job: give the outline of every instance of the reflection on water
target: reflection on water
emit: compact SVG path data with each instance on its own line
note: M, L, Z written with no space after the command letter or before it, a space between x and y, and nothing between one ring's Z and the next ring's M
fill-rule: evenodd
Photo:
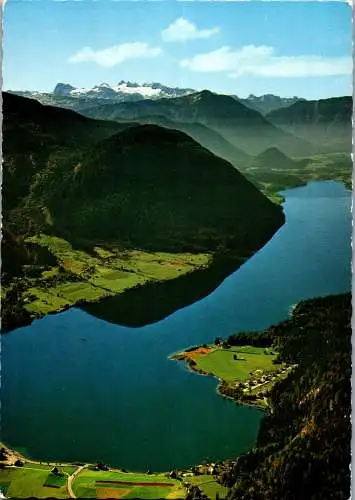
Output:
M201 461L232 457L254 446L262 413L254 409L238 406L218 396L215 391L216 380L187 372L182 365L167 359L168 354L190 345L211 341L217 336L226 336L235 331L260 329L285 318L291 306L301 299L350 290L351 275L351 195L340 183L320 182L285 192L286 223L265 247L221 283L219 287L205 298L155 323L139 328L130 328L109 323L78 309L42 319L2 337L2 439L12 445L25 446L35 457L65 460L102 461L134 470L166 470L172 467L181 467Z
M134 288L113 297L106 298L99 302L85 304L80 307L90 314L109 322L132 327L138 327L157 322L176 311L201 299L215 290L225 278L238 269L243 261L239 259L223 259L215 263L206 270L201 270L186 274L176 279L155 283Z

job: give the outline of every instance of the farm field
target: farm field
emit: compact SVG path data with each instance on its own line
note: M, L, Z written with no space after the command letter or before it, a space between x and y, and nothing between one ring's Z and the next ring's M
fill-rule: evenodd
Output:
M179 480L169 478L163 474L149 474L114 471L106 471L92 470L86 467L72 480L72 490L77 498L96 498L157 499L180 499L185 497L186 491ZM62 475L58 476L51 474L52 466L36 463L25 463L22 467L6 466L0 470L0 492L10 498L27 498L31 497L42 498L69 498L67 486L68 476L74 473L77 467L69 465L57 467Z
M202 354L195 358L196 368L212 374L228 383L239 381L244 381L248 379L250 372L260 369L266 372L276 371L277 366L272 363L276 356L275 354L266 354L267 349L248 346L232 347L228 349L217 347L212 349L206 354ZM233 359L235 354L238 359Z
M84 469L75 478L73 482L73 490L75 495L80 498L120 498L131 499L135 498L150 499L160 499L164 498L175 499L184 498L187 493L179 481L169 478L163 474L154 474L150 475L146 474L127 473L115 471L99 471Z
M214 500L216 497L217 493L220 499L220 500L225 499L228 491L228 488L218 483L214 477L210 475L197 475L189 478L189 483L194 486L198 486L202 491L208 498Z
M171 358L179 361L185 360L190 369L204 375L216 376L220 382L218 388L220 393L237 401L246 404L264 408L268 406L268 393L275 383L287 377L293 366L287 366L283 363L272 363L276 358L276 353L272 348L256 347L246 345L234 347L217 346L213 344L192 348L180 353L174 354Z
M173 279L209 264L211 257L208 253L197 254L183 253L151 252L135 250L123 251L118 247L113 246L108 249L96 246L89 253L85 251L76 249L67 241L58 237L41 234L27 238L26 243L44 249L53 257L57 263L40 267L28 266L24 269L25 275L22 296L25 310L35 317L63 310L81 301L93 302L103 298L121 293L133 287L154 281L161 281ZM7 291L6 286L2 293L4 300Z
M42 465L34 469L35 464L30 464L30 466L18 467L10 466L0 470L0 489L3 495L9 498L27 498L31 497L42 498L68 498L67 487L66 489L67 474L60 478L55 477L50 474L52 467L48 466L45 469Z
M214 346L210 346L197 348L191 351L186 351L173 356L175 359L193 361L193 369L197 371L201 370L204 373L213 375L230 384L236 381L244 381L248 379L252 371L259 370L263 370L263 372L272 372L280 369L272 363L276 356L273 352L263 348L248 346L229 347L228 349L212 345ZM238 359L233 359L235 355Z

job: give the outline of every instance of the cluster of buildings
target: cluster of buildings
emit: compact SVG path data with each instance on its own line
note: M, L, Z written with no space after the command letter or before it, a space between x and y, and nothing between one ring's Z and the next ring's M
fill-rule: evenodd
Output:
M276 371L270 372L265 372L260 369L250 372L250 377L247 381L243 382L236 382L235 387L243 390L243 392L247 392L259 386L261 386L267 383L275 380L281 375L285 374L291 370L293 366L284 367Z

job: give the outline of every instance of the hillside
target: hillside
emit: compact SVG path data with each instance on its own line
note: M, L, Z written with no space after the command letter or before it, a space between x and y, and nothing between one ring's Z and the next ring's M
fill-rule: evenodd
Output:
M349 498L350 486L351 436L351 294L344 294L303 301L296 306L291 318L260 333L232 334L226 341L229 346L252 346L266 349L272 345L272 350L278 352L278 362L295 366L286 377L265 391L270 408L261 423L256 448L232 461L216 464L215 478L229 489L226 499L255 500L324 500ZM190 492L188 499L203 498L203 486Z
M246 164L250 159L249 155L234 146L229 142L220 134L216 131L200 123L176 122L170 120L162 116L152 116L145 118L139 118L139 124L154 124L162 127L181 131L191 137L203 147L209 150L217 156L231 163L237 168L241 165Z
M71 111L44 106L35 101L4 93L3 229L5 236L2 245L4 257L2 271L6 284L2 291L3 303L2 317L6 328L13 328L19 318L33 317L65 308L76 303L101 299L147 283L174 279L201 269L207 272L211 263L225 255L233 256L235 269L240 258L249 256L263 245L284 222L282 210L267 199L230 164L209 152L184 133L152 125L121 124L85 118ZM214 287L231 271L231 266L219 266L220 274L211 273ZM193 299L211 291L211 283L206 277L201 288L193 293ZM175 308L187 305L184 297L192 295L183 292L174 303Z
M22 198L27 196L35 175L45 168L52 157L58 159L74 157L79 151L92 146L97 142L128 126L106 121L96 121L90 120L72 111L42 105L35 100L17 96L3 92L3 131L4 135L3 148L4 161L3 168L3 211L14 208Z
M301 138L307 139L315 144L318 144L318 152L351 152L352 142L352 109L353 105L351 96L345 96L320 100L308 101L300 101L287 108L275 110L266 115L267 119L276 125L293 134Z
M310 300L298 305L293 314L292 319L276 327L273 333L279 345L280 360L299 364L299 368L271 391L272 411L264 419L259 433L257 449L240 458L225 478L232 488L228 496L229 500L242 498L247 500L256 499L312 499L349 498L351 453L350 452L351 428L350 413L351 377L351 298L349 294Z
M254 168L258 168L268 170L289 170L301 168L306 165L310 161L306 159L298 160L291 159L279 150L273 146L273 148L269 148L261 153L257 156L252 159L250 166Z
M147 100L136 102L116 104L109 104L84 110L85 116L102 119L139 121L154 116L161 116L175 122L200 123L218 132L234 146L249 154L257 154L271 146L276 146L287 154L296 156L302 154L310 154L314 148L307 141L297 138L273 125L258 112L249 108L230 96L216 94L205 90L197 93L171 99L161 99L157 101Z
M187 248L214 251L221 245L231 249L245 250L256 241L256 233L260 242L273 226L279 210L264 197L229 164L213 155L183 133L150 125L129 128L99 143L95 148L80 158L80 166L58 182L54 192L53 187L56 172L35 187L32 197L44 197L55 225L64 233L93 241L120 241L129 246L170 251L183 251ZM247 205L254 208L246 219L244 212ZM248 229L251 223L256 229L252 235Z

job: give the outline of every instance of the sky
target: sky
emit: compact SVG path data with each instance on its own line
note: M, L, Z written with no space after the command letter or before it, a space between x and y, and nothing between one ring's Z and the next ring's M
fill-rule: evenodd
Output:
M76 87L90 87L102 83L117 84L121 79L137 82L159 82L168 86L210 90L244 97L269 93L287 97L296 96L313 99L352 94L352 8L344 2L259 1L193 1L163 0L159 1L91 0L74 1L52 0L7 0L4 11L3 60L3 89L51 92L58 82L69 83Z

